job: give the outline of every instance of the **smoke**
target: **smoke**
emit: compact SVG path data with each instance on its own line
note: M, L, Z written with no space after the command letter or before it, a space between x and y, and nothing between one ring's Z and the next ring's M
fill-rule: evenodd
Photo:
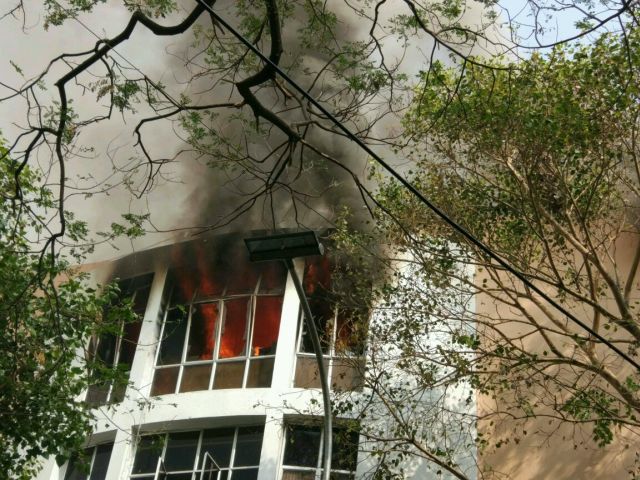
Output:
M331 227L339 215L348 208L353 223L363 229L369 219L366 201L352 177L352 172L364 186L371 189L375 186L366 178L369 168L367 155L348 139L312 124L307 134L307 141L332 158L333 162L306 148L301 163L295 160L282 172L281 183L288 187L269 192L250 205L251 209L229 223L229 219L263 186L261 178L277 168L278 150L273 154L274 148L285 139L275 128L266 129L265 120L260 119L261 132L248 132L242 124L233 118L236 112L228 111L218 116L213 126L213 135L227 136L232 145L246 145L256 159L268 158L263 164L252 164L249 168L226 171L218 167L224 160L211 155L184 162L182 170L183 179L192 189L186 200L188 211L183 220L191 226L227 231L303 227L317 229ZM411 92L405 91L391 99L388 92L371 95L365 103L354 107L353 97L341 94L345 79L337 80L331 71L335 64L328 68L329 55L301 46L298 35L306 25L306 13L300 11L283 22L283 43L285 50L281 64L285 68L293 62L299 64L292 77L307 88L315 78L316 85L310 92L335 112L350 108L354 109L347 124L353 131L361 131L375 139L377 152L399 168L411 168L384 142L401 132L400 117ZM384 59L388 66L393 67L402 62L397 71L411 77L429 66L433 39L416 33L414 45L405 43L400 36L386 34L380 51L372 55L374 61ZM370 23L347 5L340 3L333 10L336 16L335 42L352 47L370 40ZM264 105L278 111L290 123L304 121L305 117L292 100L277 99L268 91L263 90L258 95ZM210 86L200 81L189 86L188 94L202 104L241 99L228 89L209 90ZM471 3L461 21L480 25L483 6ZM175 52L189 52L190 39L185 37L171 49ZM169 63L172 72L185 68L185 60L176 56ZM390 8L383 11L380 21L382 26L398 11ZM436 52L435 58L449 63L449 51L441 49ZM226 19L235 18L232 7L226 10ZM476 45L467 51L480 52L484 46ZM215 83L216 79L209 77L206 82ZM245 106L244 113L250 115L249 108ZM335 127L326 121L325 127ZM385 110L389 114L380 119ZM197 96L196 91L206 91Z
M237 155L234 146L246 146L256 159L262 159L275 150L263 163L244 163L245 169L221 168L225 156L194 152L178 123L158 122L145 126L142 131L145 144L152 157L170 159L153 179L155 188L136 199L122 184L123 175L134 190L145 184L149 174L131 132L138 121L154 113L142 102L135 114L115 112L109 121L84 127L75 140L83 155L68 164L70 194L67 205L79 218L87 220L91 231L108 231L122 212L149 213L154 232L133 241L122 239L115 243L122 253L173 242L213 228L218 233L262 229L307 227L317 229L330 226L345 208L350 208L355 223L365 223L368 214L363 199L346 167L366 184L368 158L351 141L315 126L311 126L306 140L337 161L332 163L305 148L302 162L289 162L282 172L279 187L246 204L264 185L263 179L280 161L282 135L262 120L257 131L247 131L236 117L241 110L227 109L211 122L204 118L203 123L213 129L207 134L219 149ZM189 81L197 71L193 64L185 65L185 55L192 55L193 31L178 37L158 38L140 26L128 41L118 47L113 57L128 68L130 77L149 76L176 99L185 94L197 104L240 101L230 84L217 84L218 77L205 76ZM44 32L39 21L34 21L26 36L6 27L0 31L7 59L17 60L27 77L40 71L47 61L59 53L80 50L95 43L95 38L79 23L70 20L62 27ZM283 65L299 62L298 71L318 72L328 61L327 57L310 49L303 50L297 39L298 30L304 26L304 18L287 19L283 29L285 52ZM79 17L82 23L103 38L120 33L130 14L116 1L97 6L92 14ZM431 42L417 37L418 45L408 49L397 37L387 36L383 50L387 62L403 57L406 72L410 74L426 64ZM335 31L338 42L358 42L368 39L369 24L345 5L339 4L334 11L338 20ZM81 86L70 86L69 95L80 118L84 120L105 111L107 98L96 101L96 93ZM321 75L313 91L316 97L323 98L331 111L343 109L351 99L339 95L340 86L329 71ZM380 108L389 108L383 97L372 96L368 105L353 113L350 127L356 131L380 115ZM300 111L291 111L292 101L277 101L270 92L260 91L260 99L290 122L303 120ZM18 131L10 125L14 120L24 125L26 119L18 117L27 110L23 101L9 103L1 128L8 139ZM392 114L375 125L369 132L372 137L383 138L395 135L400 130L398 115ZM49 103L56 97L52 83L68 68L61 65L46 78L50 91L43 95ZM111 245L97 245L92 261L113 256ZM36 0L26 2L28 19L36 19L42 5ZM376 148L392 164L402 164L385 145ZM294 77L304 85L309 85L311 75L299 73ZM163 21L171 25L184 17L184 11ZM44 151L43 168L47 172L49 159ZM89 75L103 75L104 71L97 67ZM249 108L245 106L240 112L250 116ZM233 11L228 9L225 18L233 18ZM23 42L14 42L16 34L23 38ZM185 2L185 10L191 7L192 2ZM25 48L36 54L25 55ZM224 137L230 143L219 144Z
M270 172L279 170L285 160L281 157L285 148L276 148L286 140L280 131L269 127L264 119L256 120L259 131L247 131L245 126L233 117L239 112L229 110L221 113L214 123L211 135L215 137L226 137L232 146L229 153L233 154L233 145L246 146L248 150L257 161L246 168L233 169L221 167L226 158L216 158L215 154L185 160L181 168L181 174L185 183L191 186L191 191L187 197L188 214L182 219L192 227L212 228L221 231L285 228L302 226L315 229L330 226L342 209L347 207L359 217L364 211L364 203L350 174L342 165L363 179L367 163L366 156L349 140L312 126L306 140L337 161L333 164L305 147L301 163L297 157L302 147L298 146L294 152L295 157L281 172L278 186L253 202L252 197L264 187L264 178L268 178ZM312 72L324 66L329 59L312 52L302 50L296 37L305 21L293 18L285 21L283 44L286 49L282 64L287 65L293 58L300 63L299 71L305 69ZM190 85L188 94L200 104L208 104L231 100L240 101L238 95L223 89L209 91L201 80ZM275 111L286 110L288 106L268 92L260 92L259 99ZM359 30L346 24L337 29L341 41L355 41ZM282 117L291 122L304 120L300 110L281 112ZM328 74L323 76L321 94L327 96L339 87L327 81ZM171 49L176 52L189 52L190 38L184 38ZM171 71L177 71L186 67L183 59L173 57L169 63ZM304 84L310 82L311 75L296 74L296 79ZM250 206L249 210L230 223L235 211ZM250 116L249 108L244 106L244 114ZM216 78L208 77L207 82L215 83ZM207 92L198 96L197 91ZM211 149L219 148L219 143Z

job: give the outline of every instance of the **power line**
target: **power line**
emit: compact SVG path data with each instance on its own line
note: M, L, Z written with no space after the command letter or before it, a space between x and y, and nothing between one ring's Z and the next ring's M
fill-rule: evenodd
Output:
M275 71L296 90L326 116L353 141L441 219L513 275L569 319L606 345L634 367L640 372L640 364L604 337L576 317L529 280L526 275L515 268L497 254L493 250L448 216L425 196L410 182L401 175L352 132L319 102L266 56L202 0L195 0L248 48ZM150 82L152 86L161 92L173 103L177 104L176 100L167 92L154 82L132 62L114 48L111 50L120 57ZM104 40L90 28L75 16L75 20L99 40ZM54 0L59 7L66 11L64 7Z
M290 77L239 32L234 28L209 6L201 0L195 0L204 8L225 28L233 34L236 38L276 72L306 99L333 122L347 137L353 141L376 161L380 165L441 219L506 270L515 276L536 293L569 319L606 345L639 371L640 371L640 364L633 359L619 348L575 316L529 280L526 275L510 265L507 261L503 259L488 246L447 215L424 195L410 182L401 175L352 132L317 100Z

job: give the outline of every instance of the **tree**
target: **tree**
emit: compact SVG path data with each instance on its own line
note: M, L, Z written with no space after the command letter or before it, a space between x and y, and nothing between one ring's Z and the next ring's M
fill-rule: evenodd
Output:
M468 65L464 74L436 63L423 75L404 125L411 156L411 180L452 218L585 323L637 360L640 342L638 312L638 268L640 264L638 126L640 107L636 78L640 59L640 40L635 27L620 34L604 34L590 44L566 44L516 63L497 58L490 66ZM580 328L479 248L456 232L401 186L382 178L378 199L378 218L371 235L341 232L346 251L359 251L354 245L386 245L399 258L386 260L394 279L378 286L379 312L372 323L372 342L364 395L347 395L341 407L366 417L392 418L392 425L372 421L368 432L382 461L381 471L399 471L394 461L420 456L456 478L466 478L475 467L463 454L476 445L486 458L503 445L568 435L569 447L604 447L616 441L625 448L625 434L637 435L640 415L640 373L621 359L608 346ZM481 473L490 478L497 474L484 459ZM479 411L469 407L477 397ZM581 438L580 432L588 432L592 440ZM637 466L631 466L631 477L637 476Z
M8 157L6 148L0 148L3 159L0 171L0 190L2 194L0 212L0 323L3 333L0 339L0 388L3 392L0 401L0 440L3 446L0 456L0 469L10 478L32 478L40 467L39 461L45 456L54 455L62 461L81 447L85 437L91 430L93 417L89 408L78 397L96 374L125 384L127 379L117 372L102 367L99 362L80 357L90 336L111 333L133 316L128 306L111 305L119 294L115 287L108 287L101 292L87 286L85 276L70 269L68 263L38 250L39 245L31 240L41 230L46 221L45 211L51 207L53 195L49 190L37 186L41 179L29 166L19 164ZM80 241L84 235L84 225L68 218L69 234Z
M32 226L38 238L40 278L53 278L64 251L76 248L88 231L82 221L72 220L73 198L86 198L116 189L114 182L97 181L77 166L93 156L103 161L113 160L114 149L98 149L86 143L87 133L120 117L130 123L136 149L124 166L115 166L117 179L133 197L146 198L177 163L195 159L206 163L215 172L197 187L215 193L203 195L193 224L162 226L169 231L193 226L195 231L224 227L233 221L269 227L334 222L333 208L348 203L369 215L386 202L371 193L368 182L360 176L366 159L350 151L344 132L288 84L271 65L261 61L208 11L209 6L230 19L243 35L293 77L365 142L381 149L401 148L406 139L398 135L396 121L413 99L410 63L425 62L425 81L441 76L442 70L434 60L443 58L459 66L456 75L461 83L469 70L504 73L502 66L472 53L516 55L545 46L545 39L555 34L544 25L546 14L576 13L577 29L550 44L563 43L567 37L586 38L603 30L619 28L617 21L635 20L635 7L629 1L598 3L578 1L568 5L554 1L525 3L533 15L532 28L493 2L472 3L461 0L426 2L352 2L335 8L321 1L273 2L230 2L220 6L212 0L178 3L171 0L126 1L109 4L128 12L126 21L113 36L56 56L38 73L19 82L1 82L0 103L18 113L11 128L10 142L1 160L31 167L37 174L36 189L52 192L46 199L50 215ZM145 73L118 49L132 41L141 29L161 38L190 34L189 42L177 53L185 85L165 85ZM17 0L1 19L6 23L15 17L24 28L42 11L45 28L53 29L84 20L102 7L103 0L45 0L36 4ZM151 209L126 212L127 227L114 222L115 233L140 234L143 225L153 232L157 213ZM168 124L182 143L168 153L148 142L148 132ZM29 183L24 166L13 176L17 192ZM218 193L227 182L239 192L230 203ZM205 216L206 205L231 204L228 210ZM18 75L24 75L26 58L10 59ZM258 209L259 223L245 220ZM431 90L434 95L451 94L444 88ZM510 18L509 26L501 28L501 18ZM58 287L50 283L51 295L58 295ZM107 242L113 239L112 231L102 235ZM25 199L15 197L19 210Z

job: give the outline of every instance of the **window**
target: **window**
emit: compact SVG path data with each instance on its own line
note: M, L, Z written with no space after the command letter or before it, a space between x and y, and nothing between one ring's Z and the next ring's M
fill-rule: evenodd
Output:
M151 394L158 395L212 389L247 388L269 388L271 384L282 308L286 271L279 261L252 265L246 260L236 260L232 267L220 262L196 261L197 267L178 269L172 273L174 285L170 306L164 319Z
M264 426L251 426L246 427L210 429L192 432L184 432L145 436L140 439L135 456L131 479L182 480L257 480Z
M322 472L322 459L323 431L319 426L309 425L294 425L287 425L286 433L282 472L282 480L320 480ZM331 474L331 478L335 480L350 480L355 478L355 472L357 465L358 441L358 432L339 426L333 426L333 440Z
M108 443L85 449L81 455L76 455L69 460L64 480L104 480L105 478L113 446L113 443Z
M360 388L362 381L361 374L368 312L363 312L361 307L347 308L343 306L337 309L337 303L331 294L331 267L327 257L313 257L306 260L303 284L314 319L322 347L328 376L331 380L331 388L341 390L354 390ZM321 388L314 349L301 313L299 321L297 355L294 386L302 388Z
M152 282L153 273L118 282L120 297L117 303L122 303L126 300L131 301L133 311L136 316L136 320L128 323L121 322L117 332L104 333L91 341L89 348L89 356L95 361L99 361L102 367L94 372L94 377L98 377L96 383L89 387L86 397L86 402L92 405L100 405L111 402L117 403L124 399L126 385L115 385L113 381L102 378L106 369L111 370L117 368L126 372L130 371L133 361Z

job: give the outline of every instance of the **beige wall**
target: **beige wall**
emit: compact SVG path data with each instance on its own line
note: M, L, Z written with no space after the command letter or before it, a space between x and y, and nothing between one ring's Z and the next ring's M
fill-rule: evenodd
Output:
M563 423L545 416L525 421L516 420L506 415L492 415L508 402L513 391L498 396L478 395L478 412L481 418L477 427L489 442L489 446L479 453L479 471L484 473L484 478L510 478L519 480L538 479L612 479L637 478L631 472L640 473L640 429L614 428L614 442L604 447L598 447L592 439L592 426ZM519 319L517 312L483 294L477 297L477 314L487 319L510 318ZM630 235L619 240L611 254L616 264L615 268L624 279L638 244ZM561 404L566 398L566 391L547 389L544 394L547 404ZM527 327L510 321L499 328L511 338L526 332ZM527 350L540 352L544 349L542 338L537 334L522 341ZM582 320L592 326L592 309L576 307L573 311ZM542 389L533 387L529 391L521 390L533 402L542 400ZM527 307L543 325L551 325L541 312L529 302ZM560 345L565 354L573 352L576 346L569 341L560 341ZM614 359L615 353L601 349L597 352L608 359ZM636 276L633 287L637 298L640 291L640 284ZM613 370L619 372L623 362L615 361L611 363ZM554 409L541 407L538 411L551 413ZM604 302L608 307L615 308L612 302ZM611 333L601 329L600 333L607 335ZM571 330L578 332L581 328L577 326ZM481 282L483 277L479 275L476 279Z

